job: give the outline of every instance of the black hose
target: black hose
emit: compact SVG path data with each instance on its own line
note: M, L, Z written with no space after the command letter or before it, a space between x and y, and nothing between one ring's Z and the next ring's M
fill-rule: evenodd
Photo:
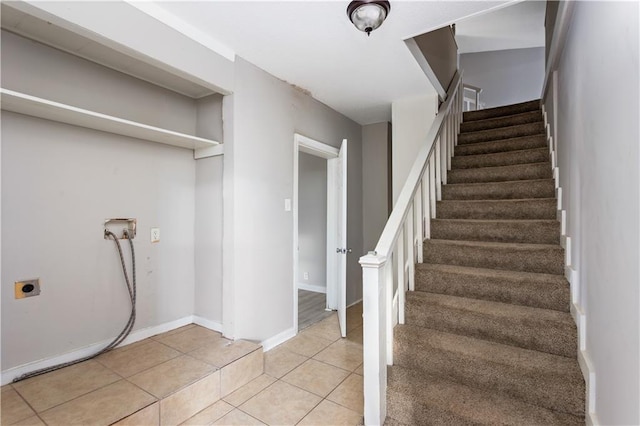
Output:
M136 299L137 295L136 280L136 268L134 247L132 239L127 230L123 231L129 242L131 250L133 279L131 283L128 275L121 246L117 236L109 230L105 230L105 235L111 237L115 242L119 255L125 280L130 298L131 304L131 312L127 323L118 336L105 347L99 351L93 354L76 360L63 363L26 373L14 379L14 383L33 377L57 370L89 360L109 351L121 343L130 333L135 323L136 315Z

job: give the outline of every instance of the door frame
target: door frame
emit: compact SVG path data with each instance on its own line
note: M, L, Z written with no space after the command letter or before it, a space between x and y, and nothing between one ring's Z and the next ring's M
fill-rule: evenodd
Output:
M338 180L336 174L338 170L333 161L338 159L340 149L294 132L294 141L293 200L292 204L293 222L293 315L294 332L298 334L298 290L297 286L299 270L298 266L299 258L298 248L299 244L299 239L298 235L299 227L299 153L303 152L327 160L327 263L326 268L327 284L327 306L329 306L329 298L333 297L337 306L337 288L330 292L330 283L337 275L337 262L335 258L335 250L337 246L336 233L329 230L337 228L337 210L336 206L338 193Z

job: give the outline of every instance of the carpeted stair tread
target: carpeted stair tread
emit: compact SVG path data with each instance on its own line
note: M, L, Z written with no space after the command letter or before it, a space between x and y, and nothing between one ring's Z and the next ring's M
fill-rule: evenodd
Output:
M553 176L550 162L542 162L538 163L493 166L461 169L453 168L447 174L447 184L464 183L496 182L505 181L532 180L541 179L551 179Z
M483 268L564 275L564 250L560 245L537 244L507 243L443 240L429 239L423 243L423 258L425 263L444 264Z
M548 163L550 158L548 149L547 147L529 149L485 154L462 155L454 156L451 160L451 167L456 170L483 167L493 167L537 163Z
M534 123L523 124L500 128L463 133L460 133L458 137L458 144L460 145L498 140L543 134L545 130L543 121Z
M467 122L462 122L460 128L460 133L467 132L485 130L522 124L538 122L543 120L542 112L539 110L510 115L502 116L488 119L471 121Z
M474 111L468 111L463 113L463 122L468 122L478 120L482 120L509 115L519 114L521 113L540 110L540 99L537 99L520 103Z
M490 220L468 219L431 219L431 238L445 240L482 241L513 243L554 244L560 244L560 223L556 220Z
M555 219L557 214L557 200L554 198L535 198L531 199L484 200L448 200L438 201L436 205L436 217L440 219L550 219Z
M416 265L415 274L415 289L419 291L498 302L569 312L570 289L569 284L563 276L559 275L477 268L451 265L421 263Z
M400 325L393 331L396 343L394 350L394 365L410 369L416 373L421 372L475 388L511 397L553 410L580 416L585 411L583 398L584 388L582 374L576 361L566 357L525 349L465 336L409 325Z
M454 156L461 156L485 154L527 150L530 149L547 148L547 137L543 134L535 135L483 142L455 146L454 151Z
M553 179L536 179L538 180L516 181L492 182L470 183L447 184L442 187L442 200L467 200L512 199L539 198L555 198L555 184Z
M577 338L575 324L569 313L539 308L432 293L415 291L407 293L405 319L408 324L476 338L536 351L567 357L575 356L577 345Z
M519 425L584 425L585 418L551 410L538 406L488 390L482 390L423 373L400 366L394 365L388 369L387 410L388 418L384 425L396 426L405 425Z

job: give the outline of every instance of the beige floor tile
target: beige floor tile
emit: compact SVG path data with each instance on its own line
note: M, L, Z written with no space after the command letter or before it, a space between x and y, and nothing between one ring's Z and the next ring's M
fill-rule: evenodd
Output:
M221 395L224 396L228 395L236 390L264 373L264 356L262 347L241 358L225 366L221 370Z
M323 400L320 404L311 411L298 425L302 426L325 425L329 426L348 425L360 425L363 420L362 415L358 413L327 400Z
M174 393L160 401L160 424L168 426L178 425L204 409L220 399L220 370Z
M221 334L217 332L198 326L194 326L182 331L167 335L160 335L153 338L153 339L184 353L190 352L209 343L215 343L221 338Z
M183 423L182 426L189 426L210 425L235 409L233 406L221 400L211 405L195 415Z
M149 426L153 425L156 426L160 424L160 402L156 402L130 415L114 424L113 426Z
M352 410L362 415L364 411L363 386L363 377L357 374L352 374L335 389L327 398L329 400Z
M295 425L321 401L321 398L311 393L298 388L281 381L277 381L241 406L240 409L263 422L270 425Z
M210 365L186 355L182 355L157 366L130 377L128 380L158 398L163 398L172 393L200 379L216 370L216 368Z
M96 358L97 361L124 377L128 377L140 372L156 366L162 363L181 355L181 352L153 340L149 340L146 344L139 345L129 350L123 351L115 351L109 352Z
M314 337L316 337L332 341L332 342L337 340L341 338L340 329L337 314L335 314L330 317L323 320L307 328L298 334Z
M363 376L364 372L363 371L363 364L362 364L353 372L356 374Z
M274 377L279 378L289 372L308 359L307 357L297 354L280 347L277 347L265 353L264 372Z
M357 303L348 307L347 310L347 314L356 314L354 313L362 314L363 312L363 302L361 301Z
M342 339L337 341L316 355L314 359L324 362L349 371L354 371L363 361L362 345L357 344L346 339Z
M94 360L90 360L49 373L19 382L13 385L18 392L37 412L41 412L57 405L64 403L121 379L118 375Z
M347 332L347 340L359 344L361 347L363 344L363 328L364 327L361 326L354 328Z
M64 426L75 425L109 425L155 402L155 398L125 380L122 380L82 396L71 401L50 409L40 414L41 418L49 425L60 425Z
M10 425L22 420L26 419L35 415L35 413L15 390L10 386L3 386L1 393L1 398L0 423L4 425Z
M234 406L239 406L277 380L267 374L263 374L223 398L225 401Z
M221 338L218 342L210 343L195 350L189 353L193 357L220 368L252 352L261 347L254 343L242 340L232 341Z
M36 415L27 418L19 421L15 423L11 424L11 426L46 426L44 422Z
M347 321L347 332L354 329L362 326L363 325L363 321L362 312L354 311L355 310L350 311L348 310L346 315Z
M311 359L310 359L280 379L324 398L341 383L350 373L348 371Z
M163 333L153 336L152 335L152 339L157 339L170 336L170 335L179 333L187 330L191 328L197 327L197 325L192 323L193 324L188 324L184 326Z
M214 425L235 426L260 426L265 424L251 416L238 409L235 409L214 423Z
M295 353L308 357L312 357L332 343L332 341L327 339L302 333L280 345L280 347Z

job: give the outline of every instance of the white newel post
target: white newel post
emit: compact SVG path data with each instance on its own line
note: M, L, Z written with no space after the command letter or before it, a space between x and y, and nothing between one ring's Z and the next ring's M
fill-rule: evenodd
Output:
M364 411L365 425L382 425L386 417L386 388L387 384L386 333L387 303L386 274L385 267L387 260L384 256L379 256L371 252L359 259L363 270L363 340L364 380Z

